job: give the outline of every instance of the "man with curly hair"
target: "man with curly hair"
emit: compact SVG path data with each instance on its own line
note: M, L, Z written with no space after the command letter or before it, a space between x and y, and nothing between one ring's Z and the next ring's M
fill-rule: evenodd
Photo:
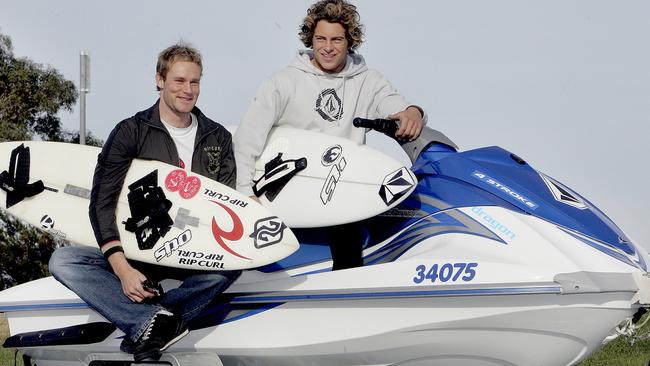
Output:
M253 177L255 161L261 154L271 127L282 126L318 131L364 143L366 130L354 127L352 122L355 117L372 118L386 118L399 121L400 126L395 136L400 139L411 140L418 137L426 120L424 111L418 106L408 104L382 74L367 67L363 57L355 52L363 41L363 28L356 7L344 0L322 0L309 7L299 33L300 39L308 49L300 51L294 61L287 67L262 84L242 120L233 140L238 173L237 189L252 196ZM334 269L343 269L362 265L360 230L353 224L332 228L330 238Z

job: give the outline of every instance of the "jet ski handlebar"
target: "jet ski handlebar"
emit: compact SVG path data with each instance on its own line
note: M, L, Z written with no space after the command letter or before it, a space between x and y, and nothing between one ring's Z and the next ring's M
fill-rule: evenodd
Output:
M353 125L358 128L368 128L385 134L393 138L394 138L398 128L399 128L398 122L395 120L383 119L369 119L357 117L353 119Z
M441 149L444 151L458 151L457 145L441 132L432 129L424 125L420 134L415 140L411 141L396 139L395 134L399 126L398 121L386 119L369 119L357 117L353 119L353 125L358 128L368 128L382 133L396 140L401 146L414 164L421 152L426 150L433 145L444 145Z

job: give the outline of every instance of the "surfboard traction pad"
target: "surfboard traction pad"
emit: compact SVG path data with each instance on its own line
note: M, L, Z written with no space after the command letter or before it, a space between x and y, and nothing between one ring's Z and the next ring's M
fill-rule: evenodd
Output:
M158 184L158 170L156 169L128 186L129 192L127 196L132 217L123 222L126 230L135 234L139 249L144 250L151 249L158 241L162 237L169 231L174 223L168 212L172 206L172 202L166 198L163 190Z
M3 171L0 175L0 188L6 192L6 203L5 208L8 208L20 202L25 198L34 196L42 192L45 188L43 182L39 180L33 183L29 183L30 157L30 149L22 144L12 150L10 161L9 171Z
M307 159L304 157L298 159L286 160L282 160L283 153L279 153L276 157L269 161L265 165L265 172L258 180L254 181L253 190L254 194L259 198L263 193L268 200L272 202L293 176L307 167Z

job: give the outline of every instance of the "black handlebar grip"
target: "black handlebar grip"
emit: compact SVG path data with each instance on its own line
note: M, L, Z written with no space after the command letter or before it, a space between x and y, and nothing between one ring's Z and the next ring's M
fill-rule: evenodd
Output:
M357 117L358 118L354 118L353 123L354 126L360 128L369 128L385 134L389 136L394 138L396 132L399 127L396 120L381 119L369 119Z
M371 126L372 120L367 119L358 117L357 117L353 119L353 123L354 127L361 128L372 128Z

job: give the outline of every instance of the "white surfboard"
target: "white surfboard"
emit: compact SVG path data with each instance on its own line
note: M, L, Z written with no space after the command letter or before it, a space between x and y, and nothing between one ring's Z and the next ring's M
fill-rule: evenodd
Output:
M246 196L220 183L162 162L135 159L132 163L119 197L116 219L126 257L131 259L166 266L204 270L224 270L252 268L278 261L298 249L298 242L294 235L278 217ZM0 206L18 218L52 234L77 244L97 246L89 218L89 200L93 174L100 148L63 143L29 141L0 143L0 172L4 171L0 193ZM155 215L146 208L153 201L153 207L165 213ZM38 181L42 181L44 190L30 197L39 187ZM10 169L13 151L20 152ZM154 192L163 192L159 200L152 200ZM160 231L167 231L157 241L155 234ZM124 222L130 223L135 233L128 231ZM159 186L160 190L146 190L149 185ZM159 222L161 227L147 227L152 222ZM129 204L130 191L133 203ZM20 182L28 184L22 188Z
M347 139L316 132L284 127L276 127L271 130L264 151L256 163L254 179L257 183L254 188L263 205L275 214L282 218L289 227L300 228L337 225L365 219L381 213L395 206L407 197L415 188L417 180L413 173L400 162L374 149ZM266 165L274 159L283 161L274 168Z

